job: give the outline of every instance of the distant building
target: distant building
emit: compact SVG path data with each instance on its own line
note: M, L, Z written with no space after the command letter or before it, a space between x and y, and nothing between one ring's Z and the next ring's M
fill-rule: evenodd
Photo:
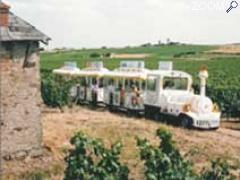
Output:
M40 105L41 107L40 86L39 59L39 42L46 44L51 39L39 31L33 26L10 12L10 6L7 5L0 0L0 121L0 141L1 155L3 159L19 158L23 158L27 156L37 156L41 154L42 133L41 116L41 112Z

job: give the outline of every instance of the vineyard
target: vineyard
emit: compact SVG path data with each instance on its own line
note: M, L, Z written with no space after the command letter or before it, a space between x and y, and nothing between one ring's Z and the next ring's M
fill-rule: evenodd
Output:
M240 76L239 72L240 66L240 57L239 53L231 54L216 53L214 50L220 47L209 46L177 45L178 46L144 47L127 48L117 49L107 49L75 50L63 52L45 53L42 54L41 68L42 76L42 94L44 102L48 105L54 107L68 105L69 102L67 94L72 82L65 82L54 79L51 72L54 68L58 68L66 61L76 61L79 67L83 69L88 61L99 60L103 61L105 66L110 69L118 68L120 61L125 59L111 59L109 56L110 53L142 53L149 54L149 56L141 60L145 61L146 68L155 69L158 67L158 62L165 60L174 62L174 69L182 70L191 74L194 78L194 86L195 92L199 92L199 81L197 77L199 69L202 65L207 65L210 75L207 84L207 95L211 97L220 107L224 117L240 117L240 84L239 86ZM214 53L210 53L212 49Z

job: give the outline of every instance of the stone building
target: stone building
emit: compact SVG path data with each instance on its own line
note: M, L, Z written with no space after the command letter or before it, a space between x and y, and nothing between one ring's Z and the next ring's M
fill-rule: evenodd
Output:
M39 61L40 42L46 44L51 39L36 29L36 28L25 21L18 17L10 11L10 7L0 0L0 136L1 157L5 159L18 158L22 158L28 156L37 156L41 154L42 133L41 116L41 111L40 106L42 102L40 94L40 84Z

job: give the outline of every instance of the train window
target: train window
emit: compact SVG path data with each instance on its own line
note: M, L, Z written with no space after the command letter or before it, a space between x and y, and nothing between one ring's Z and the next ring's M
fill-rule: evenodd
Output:
M114 80L113 79L109 79L108 81L108 85L113 85L114 84Z
M100 78L99 81L99 88L103 88L104 86L104 82L103 78Z
M131 78L130 83L130 88L134 87L134 85L135 85L133 80Z
M141 86L143 87L141 87L144 91L146 87L146 82L147 81L143 80Z
M90 85L90 78L88 77L86 77L86 87L89 87Z
M129 86L129 82L126 78L125 83L125 88L128 88Z
M163 84L163 89L168 90L187 90L188 86L188 80L187 78L175 77L164 77Z
M125 82L125 89L126 91L130 91L131 90L130 83L129 79L126 79Z
M119 88L122 89L124 85L124 81L125 80L121 79L119 81Z
M103 86L106 87L108 86L108 80L109 79L105 78L103 80Z
M119 80L118 89L119 91L123 89L123 80Z
M80 80L80 85L82 86L86 86L86 79L83 77L81 77Z
M135 85L138 89L140 89L140 85L139 81L137 81L136 80Z
M153 76L149 76L147 80L147 90L151 91L155 91L156 89L157 77Z
M97 84L97 80L94 76L92 79L92 85L96 85Z

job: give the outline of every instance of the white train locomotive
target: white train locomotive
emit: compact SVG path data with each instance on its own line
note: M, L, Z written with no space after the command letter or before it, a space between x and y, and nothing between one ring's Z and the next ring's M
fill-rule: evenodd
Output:
M172 62L160 62L158 70L149 70L144 68L144 62L138 61L125 61L120 63L120 68L113 71L109 71L103 67L102 62L92 62L90 67L83 70L80 70L76 68L63 68L59 70L54 70L54 74L60 74L64 76L69 76L82 79L80 84L76 85L75 96L79 96L79 99L83 102L87 101L90 102L94 101L96 104L100 102L106 104L108 107L123 110L123 109L129 112L144 112L146 117L158 120L174 119L184 127L193 127L205 129L215 129L219 127L221 114L217 106L205 95L206 81L208 74L207 70L204 68L199 72L200 84L200 95L193 94L192 85L192 76L185 72L173 70L172 67ZM69 67L69 63L65 65Z
M145 102L144 101L146 118L147 117L153 118L157 120L172 117L178 119L183 127L193 127L207 129L214 129L219 127L220 123L220 112L216 105L214 105L210 98L205 96L206 80L208 73L206 69L202 69L199 74L199 77L201 81L201 94L199 95L194 94L192 88L192 77L188 74L184 72L180 71L176 71L172 70L172 62L166 62L161 64L159 70L151 71L148 73L147 80L147 84Z

